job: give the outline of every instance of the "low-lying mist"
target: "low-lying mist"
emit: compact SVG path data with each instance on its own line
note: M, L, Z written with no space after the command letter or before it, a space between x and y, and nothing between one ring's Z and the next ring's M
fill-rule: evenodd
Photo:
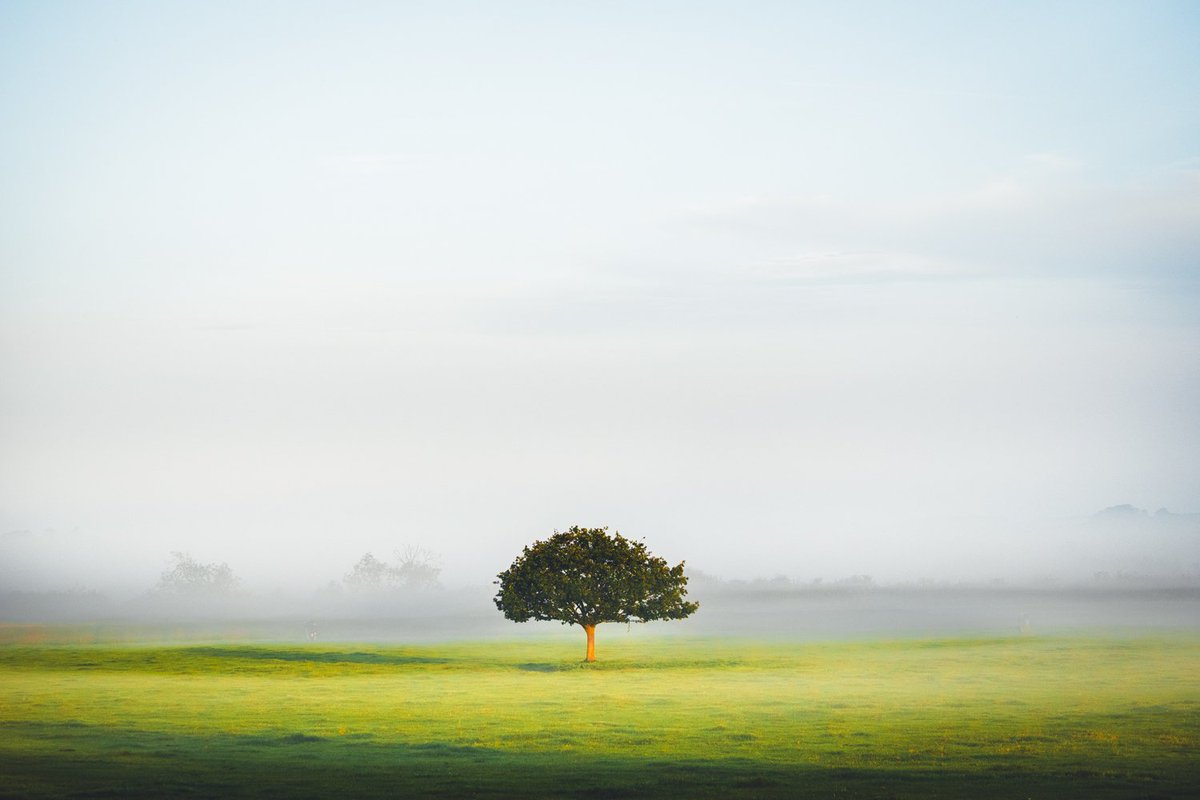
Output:
M678 635L739 635L804 638L957 634L1028 634L1087 628L1130 631L1200 628L1200 514L1151 513L1129 506L1115 506L1086 518L1015 531L999 540L1019 554L1021 561L988 561L983 555L998 542L994 531L972 557L969 525L956 551L963 558L929 563L924 574L915 560L904 570L797 576L777 570L786 560L757 555L757 573L732 575L700 567L712 561L711 549L696 543L697 558L688 557L689 596L702 604L696 616L679 622L614 627L636 636L646 631ZM253 563L234 559L207 560L182 550L152 555L148 548L126 550L79 534L15 531L0 536L0 621L180 625L180 635L203 637L209 623L220 624L221 636L324 640L418 640L520 635L563 630L555 623L514 624L504 620L492 603L494 574L508 565L499 559L490 571L464 568L433 548L411 545L343 555L306 570L292 569L286 552ZM860 563L878 565L878 554L861 552ZM912 546L931 547L929 537ZM806 546L802 536L791 549ZM839 557L852 564L849 551Z
M752 583L698 585L688 595L702 606L692 618L669 622L603 625L601 636L736 636L817 640L871 637L1040 635L1087 631L1132 634L1200 629L1200 586L1181 587L1121 586L961 586L783 585L775 580ZM93 592L11 592L0 594L0 618L11 624L52 622L76 624L91 639L118 638L133 626L157 631L153 639L264 639L298 641L424 641L579 634L557 623L514 624L504 619L491 603L491 587L408 590L365 595L317 593L307 596L239 596L220 598L169 598L151 595L122 600Z

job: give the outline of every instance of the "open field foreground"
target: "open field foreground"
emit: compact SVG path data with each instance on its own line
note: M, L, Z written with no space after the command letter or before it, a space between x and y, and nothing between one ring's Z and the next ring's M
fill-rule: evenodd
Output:
M123 646L6 644L0 647L0 796L16 798L59 797L814 797L1179 798L1200 796L1200 637L947 639L840 643L753 643L735 640L609 636L600 638L600 663L583 667L577 637L403 647L312 644Z

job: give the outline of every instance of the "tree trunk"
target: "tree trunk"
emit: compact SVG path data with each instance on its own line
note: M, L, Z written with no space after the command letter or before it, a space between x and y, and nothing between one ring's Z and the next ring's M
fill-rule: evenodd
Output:
M583 625L587 637L586 662L595 662L595 625Z

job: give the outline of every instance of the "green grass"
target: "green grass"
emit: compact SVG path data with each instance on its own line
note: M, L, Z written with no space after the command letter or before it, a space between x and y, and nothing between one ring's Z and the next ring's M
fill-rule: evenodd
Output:
M77 645L0 644L0 797L697 797L1014 797L1200 797L1200 641L1197 637L964 639L807 644L601 635L599 664L580 665L582 637L397 647L311 644Z

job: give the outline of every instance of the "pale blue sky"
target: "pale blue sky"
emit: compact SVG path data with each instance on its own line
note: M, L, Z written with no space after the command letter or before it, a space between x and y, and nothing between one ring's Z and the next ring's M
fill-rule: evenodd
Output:
M1117 502L1200 512L1200 4L1192 3L7 3L0 16L0 530L76 530L98 546L119 543L153 574L172 548L266 572L264 554L285 544L296 569L338 578L346 558L412 541L440 551L457 580L486 580L528 539L574 524L609 524L710 571L734 574L975 574L996 563L984 534L949 553L927 520L964 515L1022 520L1083 514Z

